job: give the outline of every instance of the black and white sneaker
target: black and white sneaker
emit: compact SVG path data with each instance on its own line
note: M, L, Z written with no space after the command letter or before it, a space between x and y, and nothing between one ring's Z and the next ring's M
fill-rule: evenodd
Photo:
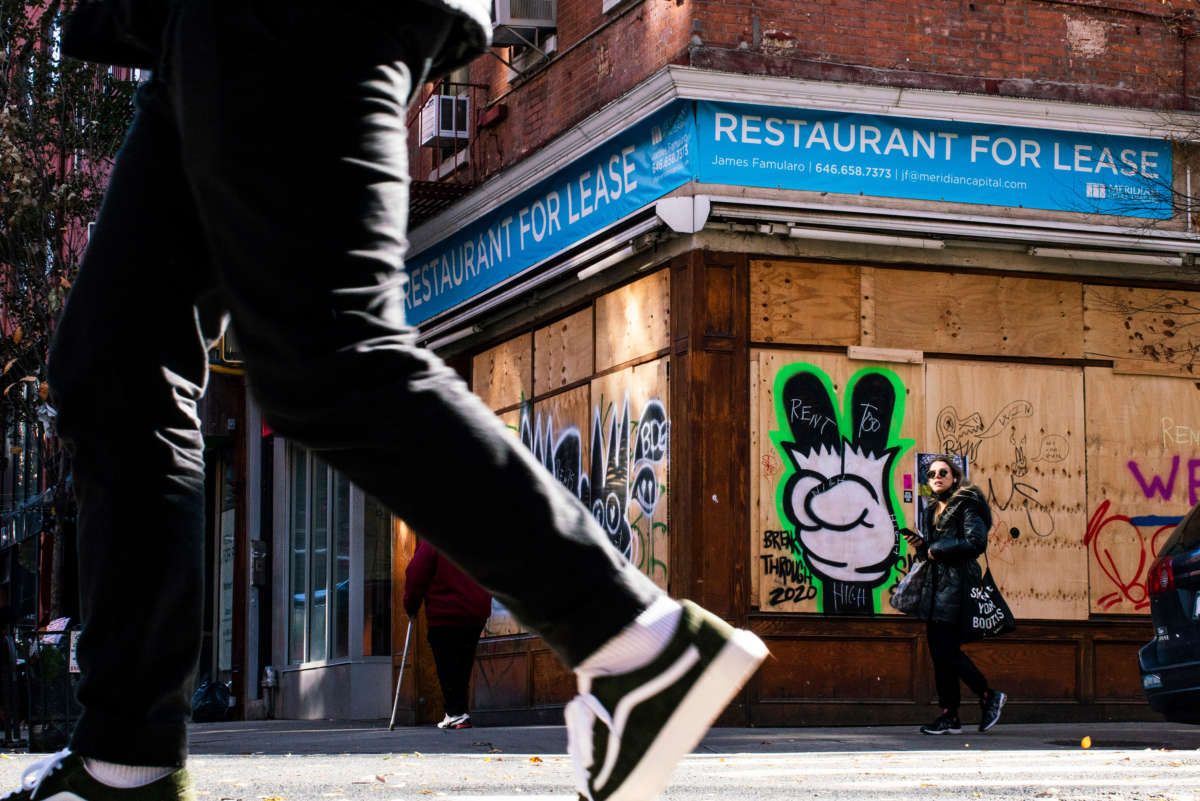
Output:
M952 715L948 710L943 710L933 723L920 727L921 734L932 735L955 734L962 734L962 727L960 719L956 715Z
M981 716L978 730L983 733L995 726L1000 718L1003 707L1007 699L1007 695L1001 691L990 690L980 702L981 710Z
M81 757L67 749L56 753L31 765L23 772L21 789L2 797L4 801L195 801L186 770L180 769L148 784L132 788L117 788L102 783L90 773Z
M582 801L649 801L659 797L678 761L695 747L712 722L754 672L768 652L763 643L752 633L731 627L720 618L684 600L680 624L670 643L648 665L625 674L591 677L578 674L580 694L565 707L568 738L568 749L576 774L579 796Z
M452 716L447 713L441 722L437 723L437 727L441 729L458 729L471 728L470 715L465 713L460 715Z

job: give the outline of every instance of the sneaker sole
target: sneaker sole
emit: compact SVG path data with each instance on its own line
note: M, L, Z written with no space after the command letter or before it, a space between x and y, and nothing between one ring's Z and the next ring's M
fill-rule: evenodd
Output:
M979 730L981 733L989 731L998 723L1004 706L1007 700L1007 694L1001 694L996 716L987 726L980 726Z
M742 687L769 653L764 643L749 631L737 629L677 707L634 769L614 792L604 797L606 801L651 801L657 799L669 781L678 762L695 748L715 719Z
M922 728L920 733L927 735L935 736L947 734L962 734L963 730L961 728L940 730L927 730Z

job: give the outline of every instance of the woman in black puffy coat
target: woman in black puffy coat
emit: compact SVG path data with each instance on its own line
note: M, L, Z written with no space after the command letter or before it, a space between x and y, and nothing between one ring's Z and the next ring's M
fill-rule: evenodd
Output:
M1007 695L990 688L986 677L962 650L960 623L963 588L967 574L982 576L977 558L985 552L992 519L986 498L978 487L964 483L961 469L947 456L930 462L927 477L933 500L924 510L920 527L924 539L905 533L919 557L928 559L928 577L918 616L927 621L928 648L932 659L941 712L934 722L921 728L923 734L957 734L963 732L958 712L961 698L960 679L979 697L981 709L979 732L987 731L997 723Z

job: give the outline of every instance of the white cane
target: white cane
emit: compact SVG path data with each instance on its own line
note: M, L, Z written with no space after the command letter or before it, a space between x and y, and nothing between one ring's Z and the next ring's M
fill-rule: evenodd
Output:
M399 702L403 676L413 624L411 618L408 624L399 676L396 684L395 697L389 725L389 731L394 730Z

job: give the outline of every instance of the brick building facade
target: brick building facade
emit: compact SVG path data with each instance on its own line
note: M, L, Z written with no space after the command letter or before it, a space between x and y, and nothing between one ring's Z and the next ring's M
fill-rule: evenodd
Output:
M423 88L408 114L414 187L409 312L425 343L446 357L563 483L602 518L613 543L672 595L691 597L765 637L775 655L724 716L733 724L913 723L930 717L934 693L922 625L890 611L886 598L913 558L893 528L914 523L922 489L919 453L961 453L994 508L988 560L1020 621L1019 632L971 651L1012 702L1005 715L1017 720L1146 718L1135 653L1150 638L1145 573L1156 544L1197 499L1188 472L1200 457L1190 433L1200 422L1194 379L1199 341L1185 321L1200 308L1193 263L1200 247L1191 212L1191 141L1196 139L1197 23L1188 3L1059 0L741 3L665 0L513 2L496 10L538 16L496 28L498 47L446 81ZM548 649L497 606L481 649L473 687L476 718L502 722L559 720L573 683ZM838 474L872 486L870 502L823 492L809 498L823 517L809 520L789 486L821 449L840 455ZM288 659L284 587L276 591L274 658L297 716L333 707L304 701L300 675L315 689L323 664ZM402 721L439 718L431 659L420 649L401 689ZM398 599L413 532L392 521L391 594ZM816 443L788 413L817 408L840 436ZM394 602L389 632L394 676L407 621ZM286 464L277 456L275 509L287 511ZM859 512L891 521L877 531L850 525ZM497 535L519 530L520 521L500 514ZM275 551L286 552L288 531L276 524ZM847 486L823 466L827 489ZM887 436L859 437L866 420Z

